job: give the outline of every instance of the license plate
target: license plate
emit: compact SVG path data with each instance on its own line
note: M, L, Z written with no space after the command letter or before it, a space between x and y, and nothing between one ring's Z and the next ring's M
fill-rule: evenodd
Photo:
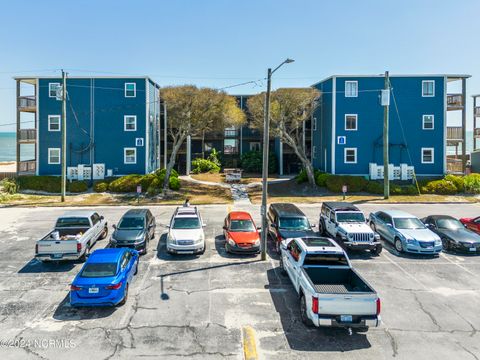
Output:
M469 247L469 251L475 252L476 250L476 248L474 247L470 248Z
M62 254L54 254L53 253L52 258L58 259L56 258L61 258L62 256Z
M195 252L191 251L178 251L179 254L192 254Z
M341 322L352 322L352 315L341 315L340 318Z
M97 287L93 287L89 288L89 293L92 294L97 294L99 292L99 288Z

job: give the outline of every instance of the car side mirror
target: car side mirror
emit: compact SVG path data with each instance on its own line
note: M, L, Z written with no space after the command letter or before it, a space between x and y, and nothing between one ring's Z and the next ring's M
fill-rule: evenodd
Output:
M113 229L115 229L116 231L117 227L115 224L114 224L112 225Z
M202 227L206 227L206 223L202 223Z
M385 224L389 227L393 228L393 225L389 223Z
M318 225L315 224L311 224L311 228L314 228Z
M261 226L257 226L256 228L257 230L261 230L263 228Z
M99 219L104 220L104 216L103 215L99 217L101 218Z
M227 226L223 226L223 228L222 226L223 230L227 230L228 229Z
M166 225L166 228L169 229L170 227L170 225Z
M276 228L276 224L272 223L270 226L272 227L270 228Z

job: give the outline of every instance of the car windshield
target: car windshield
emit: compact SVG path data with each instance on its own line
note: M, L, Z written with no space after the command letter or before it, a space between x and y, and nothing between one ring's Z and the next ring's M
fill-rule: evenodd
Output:
M88 227L90 226L89 219L85 217L67 217L63 218L59 218L57 221L56 226L57 228L78 227Z
M419 219L415 218L395 218L394 220L395 228L400 229L423 229L426 227L425 226Z
M199 219L196 217L186 217L184 218L175 218L174 223L172 227L174 229L196 229L201 228Z
M340 222L365 222L365 218L362 212L338 212L336 213L337 221Z
M446 218L444 219L437 219L437 225L439 229L444 229L455 230L464 228L463 224L459 221L455 219L450 219Z
M280 218L279 224L279 228L287 230L306 230L310 228L310 225L307 219L302 217L287 217L283 218Z
M143 229L144 227L144 218L138 217L126 217L122 218L118 226L118 229L126 230L131 229Z
M230 230L236 232L250 232L255 231L254 223L250 220L231 220L230 225Z
M101 277L110 277L115 276L117 268L117 263L87 263L83 269L80 277L92 278Z

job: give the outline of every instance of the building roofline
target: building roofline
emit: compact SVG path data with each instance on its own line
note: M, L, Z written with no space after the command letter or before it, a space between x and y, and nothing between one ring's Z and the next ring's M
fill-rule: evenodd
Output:
M144 79L148 80L152 83L159 88L161 87L153 79L146 75L140 76L115 76L109 75L111 76L67 76L67 79ZM17 76L12 78L15 80L28 80L49 79L61 79L61 76Z
M465 74L390 74L389 76L390 78L395 77L442 77L462 79L471 77L471 75ZM340 78L366 78L371 77L378 78L382 78L386 75L382 74L365 74L361 75L349 74L336 74L328 77L311 85L311 87L322 83L326 81L337 77Z

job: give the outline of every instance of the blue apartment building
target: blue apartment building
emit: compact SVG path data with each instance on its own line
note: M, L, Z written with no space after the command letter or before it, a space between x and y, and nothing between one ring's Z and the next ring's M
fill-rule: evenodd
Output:
M417 176L440 176L448 172L462 172L465 168L465 133L466 125L465 108L467 75L390 75L391 88L389 112L389 162L394 166L405 164L413 167ZM312 120L311 158L315 168L334 174L369 176L370 163L383 166L383 130L384 108L381 104L380 97L385 81L384 75L359 76L355 75L335 75L312 85L322 93L321 100ZM455 148L455 156L447 156L447 148ZM450 119L450 114L457 111L457 115Z
M143 174L156 170L160 165L160 133L159 129L160 117L159 86L147 77L68 77L66 81L67 97L66 167L77 167L81 165L91 168L95 164L103 164L105 175L114 176L134 173ZM57 77L15 78L17 82L17 168L18 174L61 175L61 146L62 101L57 93L58 87L62 85L62 79ZM33 144L35 148L35 158L28 161L21 161L21 149L23 144ZM30 121L22 121L26 114Z

